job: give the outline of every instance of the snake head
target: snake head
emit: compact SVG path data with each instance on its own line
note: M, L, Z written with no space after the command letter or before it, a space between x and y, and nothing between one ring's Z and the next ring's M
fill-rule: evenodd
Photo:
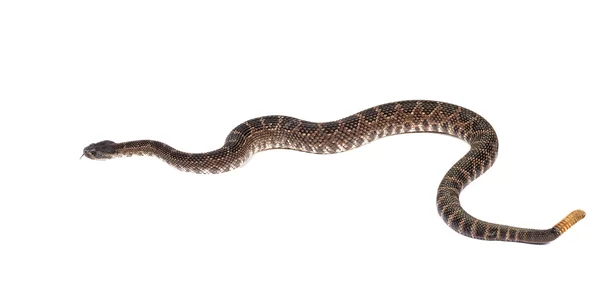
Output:
M117 156L117 152L115 148L116 143L112 141L107 140L91 144L83 149L83 155L90 159L99 160L110 159Z

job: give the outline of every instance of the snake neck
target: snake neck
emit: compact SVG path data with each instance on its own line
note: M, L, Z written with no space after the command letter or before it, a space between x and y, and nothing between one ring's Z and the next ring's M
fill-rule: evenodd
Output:
M182 171L204 174L212 174L221 173L232 169L242 164L234 161L234 159L241 159L237 154L233 154L231 150L225 146L212 152L200 153L189 153L178 150L162 142L151 140L138 140L119 143L115 144L116 157L147 156L154 156L164 161L170 165ZM219 163L213 163L216 159L220 159Z

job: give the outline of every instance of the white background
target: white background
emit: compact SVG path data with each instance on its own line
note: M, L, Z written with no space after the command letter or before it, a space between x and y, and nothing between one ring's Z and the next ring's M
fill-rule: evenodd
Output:
M507 1L493 6L482 1L416 2L286 1L119 1L3 1L0 7L1 188L0 193L0 302L441 302L597 302L599 273L598 116L600 61L598 8L575 1ZM184 174L156 159L143 157L97 162L79 158L83 147L100 140L158 139L185 151L208 151L219 147L230 130L242 121L266 114L285 114L317 122L338 119L374 105L404 99L434 99L459 104L480 113L494 125L500 138L500 154L495 166L463 192L463 207L482 220L533 228L550 228L570 211L581 207L589 216L549 246L473 240L455 233L438 218L435 206L436 188L447 169L469 149L465 143L447 136L424 134L387 138L348 153L324 156L288 151L269 151L256 155L244 168L222 175Z

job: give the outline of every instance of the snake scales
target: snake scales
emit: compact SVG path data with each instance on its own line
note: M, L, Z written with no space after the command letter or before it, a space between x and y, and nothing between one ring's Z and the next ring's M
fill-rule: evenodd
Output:
M227 137L224 146L208 153L188 153L180 151L158 141L144 140L117 143L110 141L103 141L89 145L84 150L84 155L91 159L107 159L124 156L143 155L152 155L183 171L208 174L223 173L242 166L254 153L269 149L288 149L319 154L329 154L343 152L363 145L380 138L396 134L420 132L444 133L459 138L469 143L471 147L468 153L452 166L443 178L439 186L437 196L437 210L444 222L457 232L468 237L485 240L497 240L530 243L547 243L557 238L586 215L584 211L578 210L573 211L553 227L545 230L522 228L486 222L471 216L460 205L459 194L468 184L483 174L495 161L498 149L498 140L494 129L482 116L462 107L442 102L419 100L413 100L388 103L367 109L351 116L332 122L316 123L285 116L266 116L249 120L234 128Z

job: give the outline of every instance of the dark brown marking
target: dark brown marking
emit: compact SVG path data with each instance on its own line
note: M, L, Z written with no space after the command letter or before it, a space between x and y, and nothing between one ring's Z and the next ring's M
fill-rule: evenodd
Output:
M358 127L360 118L356 115L353 115L343 120L343 124L345 129L349 131L353 131L357 129Z
M301 134L306 135L307 135L315 133L318 129L318 125L316 123L310 122L302 122L297 131Z
M338 129L340 124L336 122L326 122L328 123L323 123L321 124L321 128L324 134L330 135L335 133Z
M249 120L246 122L248 126L255 130L262 129L262 123L260 118L257 118Z
M401 104L401 111L405 114L411 114L415 108L417 104L417 101L408 101L406 102Z
M280 117L278 116L267 116L263 118L263 122L264 126L268 129L273 129L277 127L279 123Z
M428 102L424 102L421 104L423 112L426 115L430 115L434 110L438 108L438 105L435 103Z
M383 117L388 118L390 118L396 115L396 103L387 103L389 104L385 104L378 107Z
M376 122L378 115L377 110L376 112L375 108L371 108L362 112L362 116L363 116L365 121L369 123L371 123Z
M288 131L292 131L296 129L300 124L300 121L297 119L289 117L283 117L280 123L281 123L281 129Z

